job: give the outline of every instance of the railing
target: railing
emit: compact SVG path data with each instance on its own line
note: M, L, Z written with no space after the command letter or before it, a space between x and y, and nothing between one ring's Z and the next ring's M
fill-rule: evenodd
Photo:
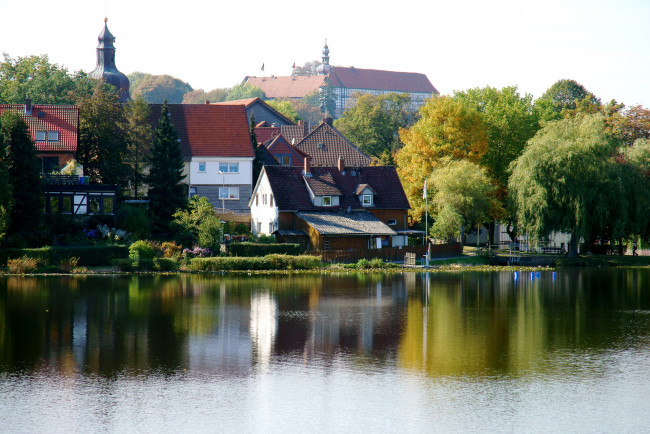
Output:
M379 258L388 262L400 262L404 260L406 253L411 253L418 257L423 257L427 251L427 247L423 244L418 246L389 247L378 249L336 250L319 250L305 251L306 254L322 256L323 262L356 262L361 259L370 259ZM437 258L451 256L456 256L462 254L462 246L458 243L451 243L449 244L431 245L431 258Z
M74 175L56 175L48 174L43 176L43 180L45 184L56 185L83 185L85 177L81 177Z

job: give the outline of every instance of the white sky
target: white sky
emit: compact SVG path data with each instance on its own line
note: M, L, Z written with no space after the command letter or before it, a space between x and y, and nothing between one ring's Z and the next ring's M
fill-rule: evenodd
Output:
M116 65L124 74L139 71L154 74L169 74L206 91L239 83L247 75L290 75L293 62L298 65L320 58L324 39L328 40L332 65L424 73L442 94L475 87L517 85L521 93L531 93L537 98L558 79L575 79L604 101L615 99L628 105L641 104L650 108L650 0L461 0L451 1L429 0L330 0L325 2L190 0L179 1L101 0L0 0L0 51L15 57L47 53L51 62L66 66L70 70L92 71L96 63L97 37L103 27L103 17L108 16L108 28L116 38Z

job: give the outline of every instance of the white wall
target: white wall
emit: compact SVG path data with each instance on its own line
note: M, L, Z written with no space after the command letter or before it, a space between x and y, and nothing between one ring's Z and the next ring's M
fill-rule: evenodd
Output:
M189 185L241 185L243 184L252 185L252 175L253 157L192 157L189 170ZM239 173L231 173L219 174L219 163L239 163ZM206 168L205 172L199 172L199 162L206 162Z
M263 173L262 177L259 182L257 191L253 193L251 200L251 208L252 230L254 235L264 234L269 235L273 232L269 230L269 223L273 223L273 230L277 229L278 213L278 209L276 205L276 198L273 196L273 206L271 206L271 195L273 194L266 173ZM261 223L261 231L258 231L258 223ZM265 205L263 198L265 194L267 199Z

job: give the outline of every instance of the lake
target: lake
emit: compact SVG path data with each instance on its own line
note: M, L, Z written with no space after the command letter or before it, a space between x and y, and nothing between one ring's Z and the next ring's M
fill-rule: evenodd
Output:
M649 432L650 426L650 269L581 269L541 273L485 272L371 274L204 275L0 277L0 432L471 432Z

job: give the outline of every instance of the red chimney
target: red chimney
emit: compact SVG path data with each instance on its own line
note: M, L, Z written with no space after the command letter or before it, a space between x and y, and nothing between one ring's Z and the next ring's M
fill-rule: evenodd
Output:
M304 160L304 175L307 176L311 176L311 157L307 156Z
M210 104L210 101L209 100L205 100L205 104L208 105Z
M339 156L338 159L338 170L342 173L344 173L345 169L344 161L344 157L343 156Z

